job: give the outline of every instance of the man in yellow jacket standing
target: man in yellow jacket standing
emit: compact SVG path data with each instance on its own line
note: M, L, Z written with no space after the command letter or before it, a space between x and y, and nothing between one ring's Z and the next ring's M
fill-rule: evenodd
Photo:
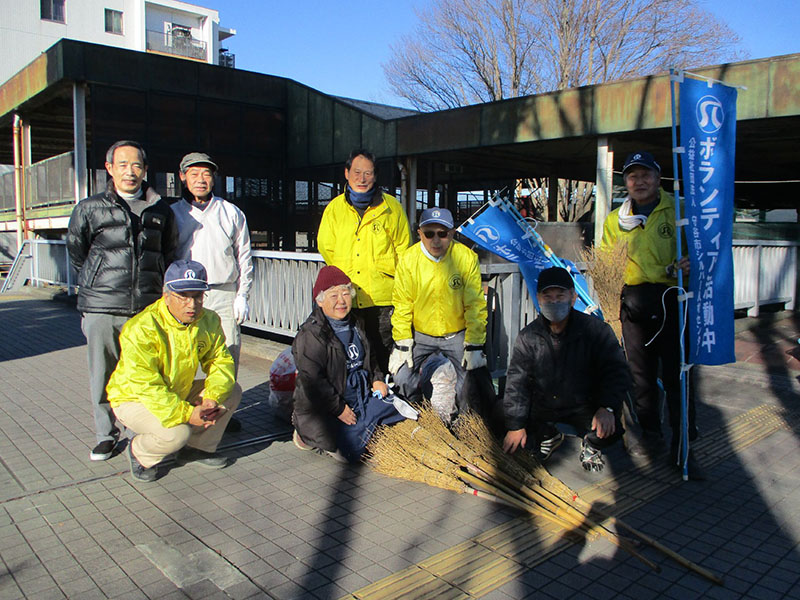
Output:
M632 153L626 158L622 172L628 196L621 206L610 213L605 221L601 246L608 247L623 239L627 244L628 259L625 272L620 314L625 352L634 380L634 406L643 434L643 446L629 448L629 452L655 456L660 453L662 444L661 415L657 380L660 376L665 390L671 434L670 464L677 466L681 408L680 375L681 367L678 308L677 269L682 269L688 276L689 262L685 256L677 263L675 209L674 198L660 188L660 166L651 153L642 151ZM688 402L689 442L697 438L694 395L690 391ZM703 479L704 475L690 450L688 462L689 479Z
M398 257L410 245L410 232L408 220L399 203L394 197L381 191L376 184L376 165L374 155L364 149L351 151L344 170L347 183L345 192L332 200L324 210L317 237L318 248L326 263L338 267L350 278L356 291L352 312L364 320L365 332L374 351L380 370L387 372L389 354L392 344L392 294Z
M486 337L487 311L481 280L478 258L475 252L453 239L454 223L451 212L443 208L429 208L422 212L418 230L421 241L410 248L401 256L398 263L393 296L394 310L392 321L395 346L389 361L389 368L403 396L411 400L420 400L420 369L428 357L437 352L447 358L455 372L455 396L460 392L466 371L486 366L486 359L483 350ZM456 409L455 404L438 406L431 400L442 419L449 422Z
M150 482L156 480L158 464L168 455L179 451L178 460L216 469L227 466L227 459L215 452L230 417L241 400L242 389L235 381L233 360L226 346L226 339L217 314L202 307L203 298L208 286L205 268L195 261L180 260L171 264L165 274L163 296L127 322L120 335L121 357L107 387L108 398L118 420L136 434L129 446L131 473L135 481ZM204 371L206 379L194 380L199 365Z

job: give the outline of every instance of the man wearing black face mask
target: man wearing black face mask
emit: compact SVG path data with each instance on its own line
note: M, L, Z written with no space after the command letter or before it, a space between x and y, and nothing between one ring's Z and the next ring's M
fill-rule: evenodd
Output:
M518 334L508 368L503 410L507 431L503 444L504 451L512 453L520 447L527 448L530 435L542 461L546 460L565 438L555 427L555 423L564 423L578 430L583 437L580 460L586 471L601 471L605 465L600 451L621 439L623 430L619 415L623 399L630 386L630 373L621 348L609 326L597 318L572 309L577 298L572 278L564 268L552 267L541 272L537 284L537 298L541 314Z

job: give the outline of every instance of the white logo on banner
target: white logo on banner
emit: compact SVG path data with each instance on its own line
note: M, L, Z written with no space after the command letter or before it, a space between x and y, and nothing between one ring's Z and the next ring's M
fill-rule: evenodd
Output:
M696 115L699 128L705 133L711 134L719 130L724 122L724 112L720 100L713 96L706 95L700 98L697 103L696 110Z
M475 229L474 234L482 240L487 243L491 243L496 242L500 239L500 236L496 229L490 226L485 225Z

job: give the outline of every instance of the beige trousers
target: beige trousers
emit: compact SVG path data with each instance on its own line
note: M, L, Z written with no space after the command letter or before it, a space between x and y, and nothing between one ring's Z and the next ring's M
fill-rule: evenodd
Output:
M227 409L213 426L206 428L193 426L186 423L167 428L140 402L126 402L114 408L114 412L118 420L129 429L137 434L131 442L132 453L143 467L149 468L157 464L167 456L186 446L207 452L215 452L227 425L242 398L242 387L237 383L227 400L223 402ZM204 379L194 380L187 402L194 403L199 401L204 387Z

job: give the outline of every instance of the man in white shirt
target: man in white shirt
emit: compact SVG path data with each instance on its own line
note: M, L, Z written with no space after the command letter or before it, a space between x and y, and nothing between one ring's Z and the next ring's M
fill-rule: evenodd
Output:
M215 311L220 317L228 348L234 360L237 374L241 347L240 326L249 316L248 296L252 284L253 272L249 231L244 213L237 206L213 194L214 179L218 168L208 154L193 151L182 158L180 165L180 179L184 186L181 200L171 206L176 218L179 234L177 258L191 260L201 263L207 268L209 289L203 307Z

